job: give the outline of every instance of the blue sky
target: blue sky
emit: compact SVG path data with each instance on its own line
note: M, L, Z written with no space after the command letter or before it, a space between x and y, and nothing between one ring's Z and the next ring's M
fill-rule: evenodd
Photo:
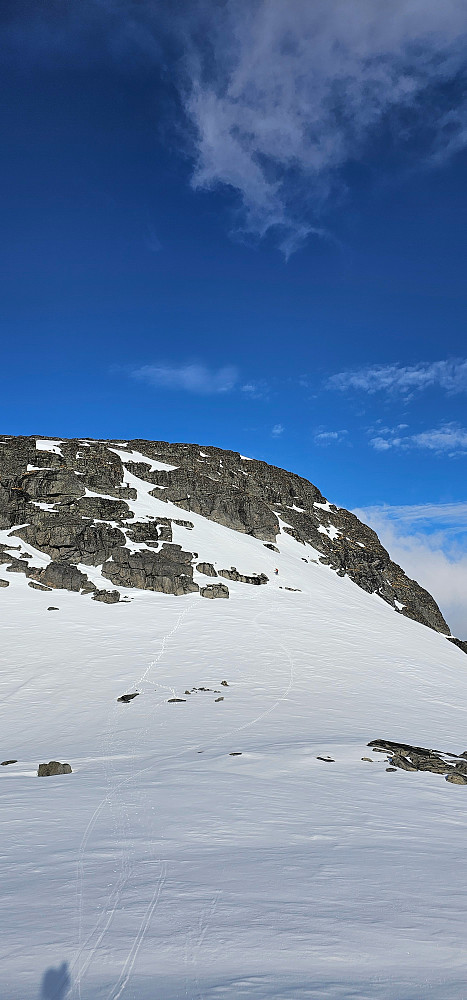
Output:
M458 569L466 556L467 365L466 320L467 109L465 104L467 11L464 0L396 0L389 6L384 0L265 0L161 4L146 0L88 0L34 4L16 0L3 5L2 132L6 145L0 169L2 194L2 423L3 433L183 440L218 445L291 469L314 481L330 499L350 508L370 509L395 551L407 558L407 536Z

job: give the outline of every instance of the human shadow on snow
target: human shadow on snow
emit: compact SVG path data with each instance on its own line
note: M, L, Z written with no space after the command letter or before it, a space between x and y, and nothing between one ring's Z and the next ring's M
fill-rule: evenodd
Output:
M71 983L67 962L64 962L57 968L52 967L46 970L43 976L41 985L40 1000L64 1000L70 989Z

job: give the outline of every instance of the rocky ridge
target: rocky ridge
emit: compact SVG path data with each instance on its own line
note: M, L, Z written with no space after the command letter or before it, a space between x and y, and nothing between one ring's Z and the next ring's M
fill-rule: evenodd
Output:
M141 588L179 596L195 592L207 598L229 596L225 583L201 587L193 578L193 569L205 575L255 585L269 583L265 574L245 575L236 567L217 569L202 556L173 542L173 523L189 529L194 526L189 520L149 514L138 520L130 504L138 499L138 483L144 485L150 496L261 540L267 548L277 551L276 542L281 529L303 544L308 543L319 553L319 561L368 592L377 594L398 612L448 636L450 631L434 599L391 560L375 533L348 511L326 501L316 486L293 473L215 447L140 440L126 441L66 440L1 436L0 441L0 560L8 573L24 573L37 588L63 588L106 600L105 592L89 579L87 567L99 567L101 576L117 587ZM37 567L27 546L49 558ZM119 591L113 591L109 603L119 599Z

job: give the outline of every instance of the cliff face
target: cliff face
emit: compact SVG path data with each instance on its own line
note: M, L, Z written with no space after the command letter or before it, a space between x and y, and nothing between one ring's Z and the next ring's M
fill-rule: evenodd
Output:
M393 563L374 532L346 510L327 502L317 487L301 477L259 461L247 459L234 452L204 446L140 440L127 441L59 440L4 436L0 438L0 560L9 572L24 572L37 587L59 587L93 594L96 599L119 600L119 591L103 593L86 575L86 567L101 567L101 576L117 587L132 587L180 595L200 590L192 575L195 567L203 564L203 552L195 553L173 542L173 524L182 524L189 532L191 521L161 514L161 502L262 540L267 547L274 547L281 529L319 552L319 560L369 593L375 593L402 614L447 635L450 631L433 597ZM39 567L21 547L8 543L11 536L51 558ZM141 488L146 497L154 497L154 513L137 508ZM245 577L243 582L266 583L268 579ZM233 567L218 574L236 573L241 577ZM218 575L213 567L208 576Z

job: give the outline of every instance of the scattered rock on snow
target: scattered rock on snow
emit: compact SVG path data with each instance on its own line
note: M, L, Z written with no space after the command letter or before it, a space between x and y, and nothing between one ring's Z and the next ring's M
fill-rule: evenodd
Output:
M59 610L59 608L54 606L50 606L46 609L49 611Z
M172 699L168 699L168 703L177 703L186 702L186 699L180 698L170 698Z
M95 591L92 600L100 602L107 604L112 604L120 602L120 595L119 591L115 590L110 591L108 590Z
M10 585L8 581L0 578L0 587L6 588L7 587Z
M393 755L387 760L393 767L408 771L427 771L437 774L459 775L467 778L467 761L461 759L462 755L457 756L454 754L387 740L374 740L367 745L373 747L375 752L388 751ZM463 784L467 782L457 780L453 783ZM447 755L451 761L443 760ZM457 759L457 763L451 762Z
M31 580L27 583L30 588L42 591L48 591L50 592L52 588L41 584L41 583Z
M229 592L228 587L222 584L217 584L213 585L208 585L205 587L200 588L200 593L201 597L210 599L225 598L229 598Z
M16 760L18 759L8 759L10 760L5 760L0 763L0 766L5 766L19 762Z
M317 756L316 760L317 759L326 762L334 762L336 761L332 758L328 757Z
M464 785L467 784L467 776L457 772L447 774L445 780L451 783L460 784Z
M263 573L249 576L239 573L235 567L231 567L231 570L224 569L219 571L218 575L232 581L246 583L252 585L260 585L268 583L268 577Z
M117 702L128 703L138 696L139 696L139 692L134 693L126 694L125 694L117 698Z
M57 761L51 761L48 763L43 763L39 765L37 774L40 776L53 776L63 774L72 773L72 767L67 763L61 763Z
M226 680L222 680L220 685L226 687L229 686L228 682Z
M224 700L224 697L222 696L217 698L216 697L215 702L220 702Z

